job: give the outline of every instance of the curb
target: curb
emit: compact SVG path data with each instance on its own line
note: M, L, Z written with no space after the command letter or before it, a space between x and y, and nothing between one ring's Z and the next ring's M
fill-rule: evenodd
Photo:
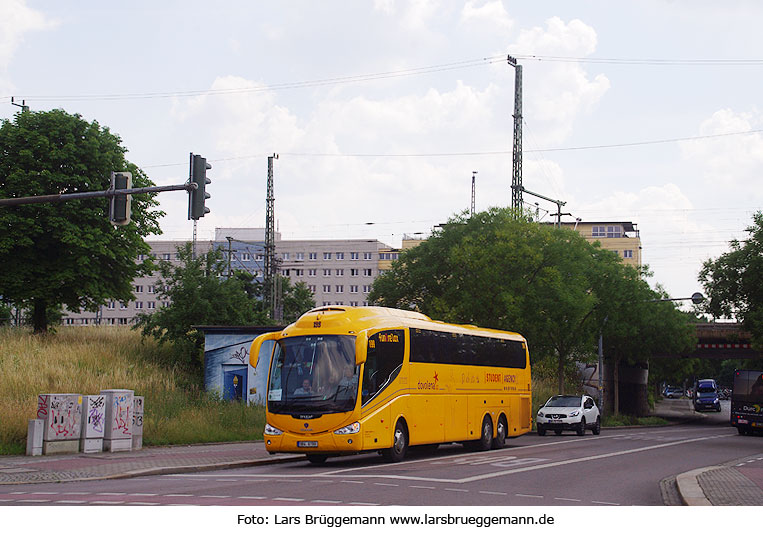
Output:
M676 476L677 489L681 499L686 506L712 506L712 504L707 498L698 481L698 477L703 473L721 468L720 466L712 466L710 467L704 467L680 474Z

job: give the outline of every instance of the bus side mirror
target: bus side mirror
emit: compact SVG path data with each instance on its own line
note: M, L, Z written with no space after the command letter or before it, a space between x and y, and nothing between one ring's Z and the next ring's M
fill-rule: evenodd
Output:
M356 366L366 362L367 356L368 338L368 334L366 330L358 332L356 337L355 344L355 362Z
M251 346L249 356L249 364L254 368L256 368L258 363L261 348L263 343L267 341L277 339L281 332L277 331L260 335L254 339Z

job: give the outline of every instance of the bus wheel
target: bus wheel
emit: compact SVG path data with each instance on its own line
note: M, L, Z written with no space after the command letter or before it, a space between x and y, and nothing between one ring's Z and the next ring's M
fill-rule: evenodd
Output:
M405 424L402 420L398 420L396 424L393 439L393 446L382 451L383 457L389 462L399 462L403 460L406 454L408 446L408 434Z
M498 423L496 429L496 436L492 443L492 449L500 449L504 447L507 434L507 427L506 420L502 414L499 418Z
M489 416L486 415L483 421L481 431L481 436L477 444L476 449L479 451L485 451L490 449L492 444L492 434L493 432L492 423Z
M745 435L746 431L746 429L745 428L741 426L737 426L738 434L741 435Z
M308 454L307 457L308 461L312 464L322 464L326 462L328 456L327 455L319 454Z

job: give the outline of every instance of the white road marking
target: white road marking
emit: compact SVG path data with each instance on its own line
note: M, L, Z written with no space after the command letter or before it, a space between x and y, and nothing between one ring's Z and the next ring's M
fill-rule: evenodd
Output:
M338 504L342 503L341 501L333 500L312 500L311 503L321 503L334 504Z
M239 496L238 499L246 499L259 500L263 500L267 498L264 496Z
M457 492L468 492L470 491L466 489L452 488L445 488L444 490L448 491Z
M54 502L54 503L63 504L82 504L87 503L83 500L59 500Z
M126 495L126 493L122 492L98 492L100 493L96 493L96 495L107 495L112 496L110 495L119 496Z
M229 498L232 496L222 495L201 495L198 497L203 498L207 498L222 499Z
M149 506L160 505L160 503L158 502L139 502L135 501L137 502L128 502L125 504L130 505L140 505Z
M399 485L398 484L384 483L375 482L374 485L382 486L395 487L399 487Z
M194 495L188 494L166 494L165 497L190 497Z
M519 497L538 498L542 499L545 496L539 495L535 495L519 494L515 494L515 496Z
M373 506L379 506L382 505L378 503L360 502L350 502L349 505L354 505Z
M273 501L280 501L297 502L301 502L306 500L298 498L276 497L278 498L273 498Z
M596 501L592 501L593 504L610 505L614 506L618 506L621 504L608 502Z
M125 503L124 501L92 501L91 504L115 505L121 505Z
M505 496L508 495L508 494L504 492L484 491L479 491L480 494L495 495Z
M577 502L581 502L583 501L579 499L565 498L556 497L555 500L564 501Z
M131 493L130 496L156 496L159 494L155 493Z
M20 500L15 500L16 502L21 503L48 503L52 501L48 499L18 499Z
M436 488L437 487L429 486L424 486L412 485L408 488L421 489L435 490Z

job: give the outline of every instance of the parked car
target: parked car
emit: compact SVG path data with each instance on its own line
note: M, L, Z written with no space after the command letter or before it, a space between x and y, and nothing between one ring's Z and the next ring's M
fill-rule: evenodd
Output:
M678 387L671 386L667 386L664 391L663 395L668 398L680 398L684 397L684 392L682 388Z
M696 392L693 402L693 404L695 411L708 410L714 410L721 413L721 406L719 398L717 383L712 379L702 379L697 381L695 388Z
M574 430L579 435L584 435L586 428L590 428L593 434L599 435L601 427L600 411L592 397L585 395L554 395L539 409L536 418L537 435L544 436L547 430L553 430L558 436L565 430Z

